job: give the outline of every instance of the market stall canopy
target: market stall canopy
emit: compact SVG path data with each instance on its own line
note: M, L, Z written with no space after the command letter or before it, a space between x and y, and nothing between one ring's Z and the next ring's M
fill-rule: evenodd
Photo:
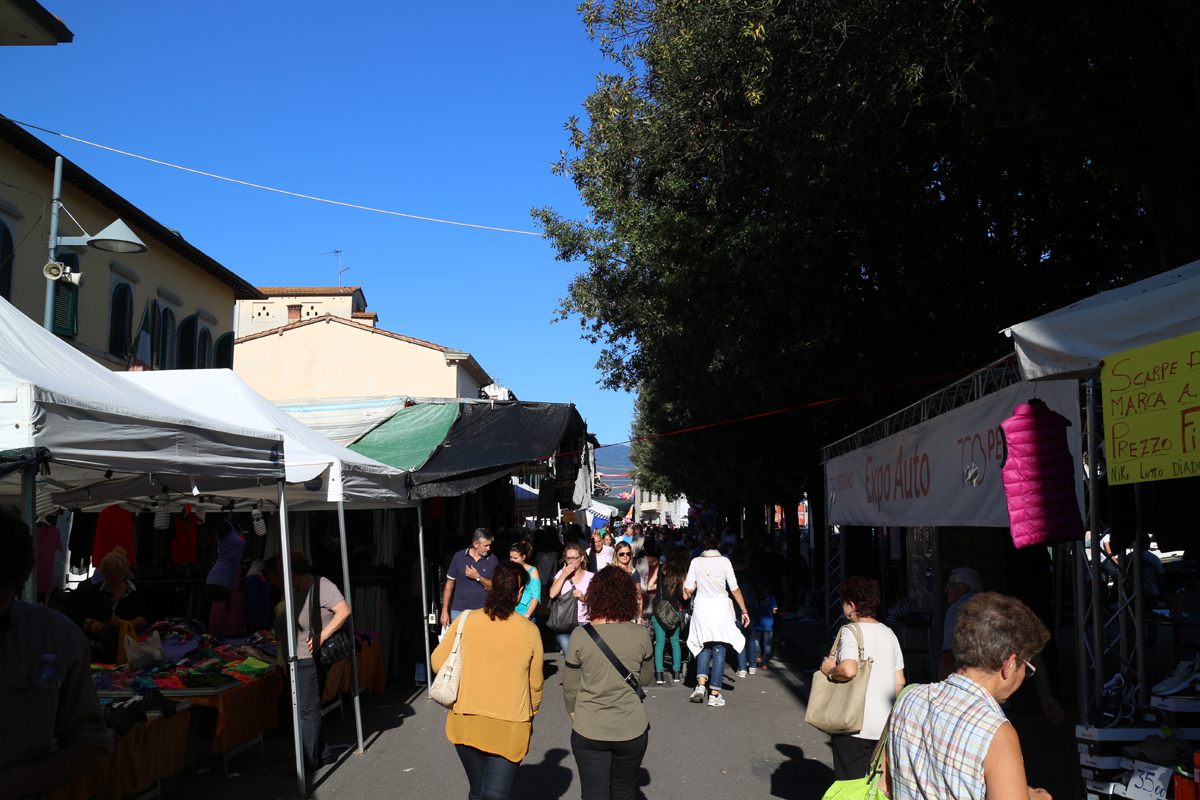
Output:
M635 505L634 500L616 497L602 496L592 496L592 506L594 507L599 504L615 509L622 517Z
M410 399L406 396L371 396L322 399L277 400L277 406L319 434L343 446L349 446L406 406Z
M457 402L417 405L399 410L389 419L376 427L351 446L352 450L382 463L408 471L420 469L426 462L439 445L443 443L452 426L459 416L459 406Z
M284 476L283 437L277 432L232 425L176 405L118 376L35 323L9 303L0 298L0 451L39 447L50 450L50 485L59 490L77 489L100 496L111 482L151 474L167 478L185 490L203 490L217 481L232 482L240 486L271 485ZM12 477L0 484L0 494L19 495L19 483ZM150 483L142 478L135 498L152 494Z
M414 469L409 478L409 498L454 497L479 488L522 466L529 465L555 455L566 440L574 450L583 448L586 426L574 405L520 401L504 402L458 402L457 417L442 440L419 469ZM430 435L429 419L414 414L400 419L399 426L409 417L414 423L412 436L427 442ZM385 463L391 463L387 454L372 450L372 456ZM420 447L406 445L399 452L410 453L419 452ZM404 443L406 437L399 433L402 427L396 427L397 443ZM358 443L351 448L361 452Z
M1005 330L1014 340L1021 376L1028 381L1051 377L1086 378L1105 356L1173 338L1200 330L1200 260L1133 284L1103 292Z
M283 435L287 454L286 481L294 486L289 491L289 507L293 510L304 510L340 501L357 508L407 506L406 471L386 465L337 444L315 432L258 394L230 369L129 372L121 377L169 401L193 410L219 409L223 417L251 427L274 430ZM278 497L274 485L259 490L232 488L222 496L274 500Z

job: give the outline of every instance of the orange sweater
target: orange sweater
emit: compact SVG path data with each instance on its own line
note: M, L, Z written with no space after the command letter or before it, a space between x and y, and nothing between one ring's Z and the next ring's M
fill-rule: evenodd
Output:
M457 700L447 719L447 735L451 742L468 745L483 751L500 755L511 761L521 761L527 750L532 718L542 699L543 687L543 651L540 634L536 626L521 615L513 613L505 620L491 620L483 610L474 610L468 615L462 638L460 680ZM433 671L439 671L450 653L458 626L463 618L461 614L452 624L431 657Z

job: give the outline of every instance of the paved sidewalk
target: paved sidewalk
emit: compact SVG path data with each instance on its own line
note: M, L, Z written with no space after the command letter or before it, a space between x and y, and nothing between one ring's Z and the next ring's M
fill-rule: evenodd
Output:
M806 679L783 668L738 679L731 669L726 671L726 707L716 708L686 702L691 689L678 685L670 689L648 686L646 706L651 725L650 746L641 773L640 796L665 800L698 800L736 796L818 800L833 780L828 737L803 724ZM384 697L367 699L363 705L366 752L362 755L345 754L338 764L323 770L316 786L317 797L351 800L385 797L426 798L465 797L468 786L460 763L444 732L446 710L424 697L424 688L392 686ZM546 658L546 692L541 712L535 722L530 751L519 772L515 795L523 800L546 800L578 797L579 785L570 746L570 722L562 702L562 657L555 654ZM283 798L294 793L289 728L282 727L269 735L267 759L249 752L233 762L238 777L226 779L216 771L198 775L191 771L164 783L164 794L175 800L217 797ZM349 710L344 720L336 712L326 717L328 740L333 743L354 741L353 720Z

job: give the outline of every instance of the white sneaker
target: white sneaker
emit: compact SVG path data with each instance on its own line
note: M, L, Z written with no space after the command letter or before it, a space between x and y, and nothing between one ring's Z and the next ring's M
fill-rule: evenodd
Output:
M756 674L756 668L754 667L750 667L748 671L750 675L752 675Z
M1152 694L1162 696L1169 695L1184 688L1195 678L1200 675L1200 658L1186 661L1181 661L1170 675L1152 688Z
M746 677L748 673L747 672L746 670L739 670L736 674L737 678L742 678Z
M704 702L705 685L701 684L696 686L688 700L694 703L700 703Z
M720 707L725 705L725 701L722 694L715 695L709 695L708 704L711 707Z

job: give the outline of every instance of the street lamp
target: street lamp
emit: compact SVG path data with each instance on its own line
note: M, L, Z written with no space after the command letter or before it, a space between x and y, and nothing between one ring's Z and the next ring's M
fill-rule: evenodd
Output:
M148 248L121 219L117 219L93 237L85 232L83 236L58 236L59 211L62 206L61 195L63 160L61 156L56 156L53 183L53 193L50 224L50 234L48 244L49 264L57 263L57 248L61 246L87 246L103 251L115 253L144 253ZM53 331L54 293L55 278L47 277L44 317L44 327L49 331ZM69 280L69 272L62 270L58 273Z

